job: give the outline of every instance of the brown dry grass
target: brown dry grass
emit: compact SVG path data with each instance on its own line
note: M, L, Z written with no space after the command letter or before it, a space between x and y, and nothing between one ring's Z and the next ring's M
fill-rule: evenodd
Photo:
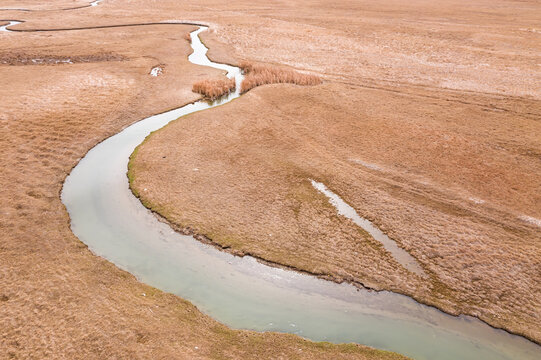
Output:
M13 65L46 65L64 63L85 63L94 62L117 61L127 60L126 56L121 56L112 52L106 53L83 55L69 55L37 53L21 53L12 51L6 52L5 51L0 53L0 64Z
M312 109L306 105L323 103L308 87L272 100L274 86L254 92L264 100L263 116L275 109L293 115L288 119L308 146L323 127L334 137L329 146L348 138L358 158L389 171L380 173L358 164L359 182L335 177L352 169L342 161L325 182L361 212L383 227L415 255L445 275L436 293L442 294L442 306L478 315L494 324L529 334L539 340L539 290L539 242L534 236L537 227L513 222L519 213L541 218L540 199L531 189L538 179L539 133L528 120L539 119L540 77L535 55L539 52L539 2L495 0L456 1L346 0L341 2L297 0L279 2L235 0L236 12L230 12L232 3L212 0L163 0L149 5L146 1L116 0L82 11L27 13L3 12L5 17L28 21L18 28L66 26L70 27L169 20L175 14L219 25L219 31L202 33L212 60L235 64L240 58L265 63L279 63L314 72L344 85L327 92L317 89L327 105ZM150 358L245 357L288 358L298 354L296 337L229 331L177 298L149 288L110 264L92 255L69 231L68 218L58 196L64 177L92 145L141 117L179 105L179 99L195 100L190 88L195 80L219 74L200 67L187 69L179 64L180 48L187 46L178 27L156 31L150 28L66 33L0 34L0 49L33 53L67 40L71 45L48 54L87 55L98 39L119 40L105 51L117 51L127 44L122 53L132 60L119 66L84 64L21 68L0 66L4 85L1 89L2 119L0 142L4 204L0 218L0 346L3 355L24 358ZM306 243L291 243L291 254L302 260L310 250L317 256L307 260L321 269L339 255ZM277 116L253 136L261 144L274 131L290 154L292 128L283 128ZM4 0L2 7L60 8L73 1ZM147 81L149 69L156 63L169 64L167 75ZM324 358L313 343L301 342L303 358ZM357 91L355 111L337 100L351 98ZM509 210L491 221L492 204ZM262 244L265 257L277 250L276 244ZM319 158L308 165L332 164L335 159ZM487 200L483 205L463 200L470 195ZM356 272L355 254L344 252ZM301 129L307 119L319 120L324 121ZM347 261L336 261L345 278ZM329 347L325 357L333 357L339 347ZM235 157L224 157L223 164L235 165ZM339 108L344 110L340 121L332 120ZM298 97L302 92L304 105L290 99ZM357 134L341 138L346 129ZM232 196L227 205L243 198ZM303 200L303 191L291 192ZM367 88L380 88L370 96ZM271 180L269 192L279 183ZM437 92L444 87L457 92ZM213 152L201 156L208 162ZM274 151L274 139L266 149ZM293 208L292 216L305 208ZM207 151L208 142L200 144Z
M254 63L243 61L239 66L245 75L241 85L241 93L244 93L255 87L267 84L286 83L300 85L317 85L322 83L321 78L317 75L301 73L290 69L286 69L270 65L252 64Z
M154 173L142 176L140 186L154 189L150 204L170 204L169 220L181 225L190 224L223 245L231 244L233 251L255 253L269 260L288 263L298 267L408 293L453 313L469 313L493 324L541 341L540 263L539 227L525 216L541 219L539 134L541 74L532 55L541 51L537 33L539 3L534 1L478 0L467 2L447 0L436 3L418 0L406 3L396 0L381 2L347 0L339 4L324 1L310 2L310 16L303 10L309 1L296 0L260 10L261 2L245 3L242 12L251 16L232 15L222 22L214 15L211 20L223 26L216 32L202 34L212 60L234 62L222 52L212 52L218 40L229 44L229 50L240 58L259 63L278 63L322 74L326 85L294 89L283 85L261 88L225 108L198 114L199 126L184 118L185 136L202 141L197 146L177 136L155 135L160 140L149 140L145 164L159 161L151 153L161 146L158 142L182 144L181 154L168 153ZM414 255L433 275L430 281L420 284L402 275L387 259L373 258L351 235L347 224L338 225L316 211L305 179L310 175L322 181ZM201 171L190 175L178 167L181 155ZM190 179L199 186L180 190L182 179ZM218 126L222 120L225 128L205 133L205 126ZM226 184L230 191L224 194L214 193ZM171 200L171 192L178 192L179 198ZM253 209L269 209L265 214ZM217 154L217 147L228 151ZM143 147L138 157L146 156ZM163 185L156 177L162 175Z
M485 106L467 104L473 96L407 89L417 95L413 98L393 89L370 90L330 82L318 87L295 87L279 85L258 88L226 106L191 115L171 124L150 136L131 162L132 186L152 208L178 226L190 228L237 254L249 253L273 262L319 274L327 274L338 281L353 280L374 288L401 292L455 314L462 313L475 315L490 323L536 339L540 339L541 303L541 275L539 271L541 236L538 228L521 220L517 214L538 214L541 165L530 154L540 147L541 126L528 113L541 113L540 105L530 100L516 100L515 105L526 109L519 113L487 111ZM372 220L416 258L430 275L428 280L421 279L400 267L393 258L348 220L338 216L325 197L310 186L309 177L322 181L362 215ZM476 96L475 101L501 106L497 99ZM484 199L485 203L478 204L470 198Z
M0 183L2 187L3 204L0 210L0 359L51 359L156 358L179 359L210 358L293 358L299 354L311 359L328 358L360 359L397 358L401 357L360 346L315 343L285 334L234 331L204 315L192 304L138 282L133 276L94 254L74 236L70 229L69 218L59 196L65 177L85 153L97 143L137 120L199 98L190 88L194 81L202 77L219 76L220 71L189 64L186 59L191 50L181 35L194 27L180 26L157 26L50 33L0 34L0 47L5 54L31 54L43 58L57 55L90 58L95 61L53 66L0 65L0 104ZM102 17L91 17L81 11L80 18L48 12L43 22L73 27L90 20L99 24ZM147 74L156 63L168 65L168 71L156 79ZM113 52L122 57L122 61L102 61L102 55ZM125 15L131 7L116 9ZM116 11L112 4L106 11Z
M213 100L219 98L232 92L235 90L235 78L231 79L216 79L212 80L208 79L197 82L193 84L192 91L196 93L202 94L205 98Z

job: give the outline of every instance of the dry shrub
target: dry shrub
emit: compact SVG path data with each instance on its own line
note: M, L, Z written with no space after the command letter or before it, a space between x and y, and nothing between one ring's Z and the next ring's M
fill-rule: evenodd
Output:
M242 72L246 74L252 72L254 67L254 64L250 62L246 61L241 61L239 65L239 67L242 71Z
M207 79L200 81L196 82L193 86L192 91L200 94L209 99L216 99L222 96L230 93L235 90L235 79L221 79L211 80Z
M299 72L293 70L280 68L275 66L267 65L258 65L247 62L241 62L239 66L245 75L245 77L241 85L241 94L255 87L266 84L283 83L289 83L299 85L317 85L321 83L321 79L317 75L299 73Z

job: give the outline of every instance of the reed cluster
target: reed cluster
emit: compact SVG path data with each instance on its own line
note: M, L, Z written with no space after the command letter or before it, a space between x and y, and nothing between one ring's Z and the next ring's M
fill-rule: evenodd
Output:
M287 83L299 85L317 85L321 83L321 79L315 75L302 73L292 70L269 65L259 65L246 62L242 62L239 66L245 75L244 79L241 85L241 94L255 87L266 84L283 83Z
M217 79L213 80L208 79L200 81L193 84L192 91L201 94L206 98L213 100L219 98L224 95L231 93L235 90L235 79Z

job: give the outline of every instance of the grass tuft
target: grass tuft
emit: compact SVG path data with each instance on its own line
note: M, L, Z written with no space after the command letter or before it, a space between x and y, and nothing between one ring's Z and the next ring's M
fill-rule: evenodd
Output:
M321 80L317 75L300 73L294 70L286 69L270 65L261 65L248 62L241 62L239 66L242 70L245 76L241 85L241 93L244 93L255 87L266 84L287 83L299 85L316 85L321 84ZM207 79L194 83L192 91L201 94L207 98L213 100L230 93L235 90L235 79L229 79L223 80L219 79L213 80Z
M192 90L194 92L201 94L207 98L213 100L230 93L235 90L235 79L219 79L213 80L207 79L194 83Z
M281 68L270 65L260 65L247 62L241 62L239 66L245 75L244 79L241 85L241 93L244 93L255 87L266 84L285 83L300 85L317 85L321 83L321 79L317 75L301 73L293 70Z

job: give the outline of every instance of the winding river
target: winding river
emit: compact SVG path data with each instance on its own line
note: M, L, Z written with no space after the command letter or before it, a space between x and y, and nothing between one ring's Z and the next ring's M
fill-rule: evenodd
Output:
M182 116L224 104L240 96L238 91L212 104L200 101L144 119L102 142L89 151L66 179L61 196L71 218L71 227L74 234L94 252L133 274L141 281L191 301L203 312L234 328L293 333L314 340L324 340L334 342L355 342L394 351L419 359L541 359L541 347L525 339L491 327L476 319L465 316L455 317L419 303L406 296L384 291L380 292L361 290L346 284L338 284L295 272L266 266L249 257L239 258L176 232L166 224L161 222L134 197L130 190L126 174L129 157L138 145L153 131ZM239 84L242 78L239 68L212 62L206 56L207 50L198 37L204 26L191 33L193 52L188 58L192 63L222 69Z

